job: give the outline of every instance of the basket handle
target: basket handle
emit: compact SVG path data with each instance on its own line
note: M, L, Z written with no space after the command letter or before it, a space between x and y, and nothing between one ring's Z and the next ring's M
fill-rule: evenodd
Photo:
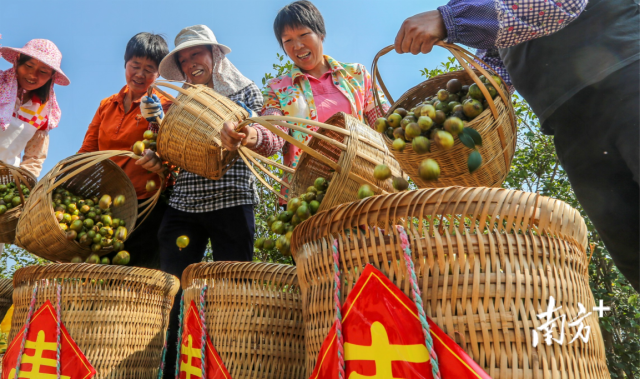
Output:
M499 118L495 104L488 91L475 73L469 66L470 65L482 73L496 89L503 102L507 104L509 100L501 89L492 77L493 75L500 76L492 69L490 69L492 75L488 73L476 60L486 67L490 67L487 63L465 49L456 45L439 41L435 45L445 48L452 54L481 90L490 107L492 113L495 119ZM374 99L375 104L379 109L382 114L385 114L379 100L376 82L379 82L380 86L392 105L394 102L388 92L378 69L378 62L379 58L394 50L394 45L389 45L378 52L374 58L372 66ZM514 123L514 116L509 111L511 120Z

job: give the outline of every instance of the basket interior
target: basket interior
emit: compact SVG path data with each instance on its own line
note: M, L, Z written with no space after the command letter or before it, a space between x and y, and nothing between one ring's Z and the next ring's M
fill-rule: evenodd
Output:
M118 207L111 207L111 211L113 218L117 218L125 220L127 229L130 233L136 223L138 212L138 205L136 192L130 180L124 172L118 165L111 160L104 160L79 173L60 186L77 195L85 198L96 197L100 197L105 194L111 195L112 200L119 195L124 195L126 200L124 204ZM67 172L56 177L55 183L65 179ZM53 190L47 194L49 202L52 202ZM53 209L50 209L53 217Z

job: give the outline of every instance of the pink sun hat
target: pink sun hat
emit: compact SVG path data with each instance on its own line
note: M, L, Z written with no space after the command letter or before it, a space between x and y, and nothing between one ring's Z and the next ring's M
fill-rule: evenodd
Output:
M63 72L60 67L61 63L62 55L56 45L51 41L44 39L35 39L28 41L23 48L0 47L0 53L4 59L13 64L16 62L19 54L24 54L36 59L48 65L51 69L55 71L54 79L54 83L62 86L66 86L70 84L70 80Z

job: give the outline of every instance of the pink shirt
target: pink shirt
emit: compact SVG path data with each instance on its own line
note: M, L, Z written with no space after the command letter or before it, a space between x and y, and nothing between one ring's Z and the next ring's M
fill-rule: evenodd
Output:
M343 112L347 114L351 114L351 105L345 95L333 84L332 72L330 69L318 79L308 74L305 74L311 86L315 102L319 122L324 122L338 112Z

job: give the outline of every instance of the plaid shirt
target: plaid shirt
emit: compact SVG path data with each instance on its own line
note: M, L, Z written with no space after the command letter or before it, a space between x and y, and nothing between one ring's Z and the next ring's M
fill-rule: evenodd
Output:
M510 85L511 81L503 63L496 49L513 46L526 41L555 33L565 27L579 16L587 4L587 0L450 0L448 4L437 8L443 17L447 32L447 41L451 43L459 43L479 49L475 54L487 63Z
M169 205L178 210L194 213L208 212L240 205L258 204L258 199L254 176L242 160L238 159L234 165L218 180L211 180L187 171L182 170L177 179L172 196L169 201ZM258 114L263 106L263 98L260 89L253 83L240 91L228 97L233 101L241 101Z

